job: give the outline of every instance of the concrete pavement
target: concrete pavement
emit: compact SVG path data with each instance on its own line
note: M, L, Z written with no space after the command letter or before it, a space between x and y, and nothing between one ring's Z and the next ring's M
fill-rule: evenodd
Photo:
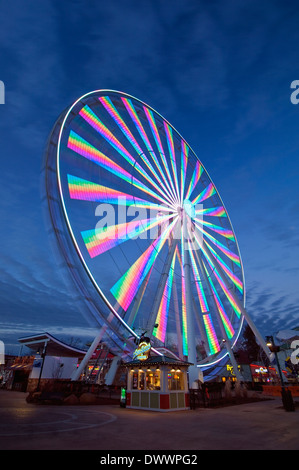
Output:
M26 403L26 393L0 390L0 450L7 450L75 450L173 450L177 451L194 450L299 450L299 408L294 412L285 412L280 398L248 404L212 409L202 409L165 413L125 409L117 405L87 406L65 406L39 405Z

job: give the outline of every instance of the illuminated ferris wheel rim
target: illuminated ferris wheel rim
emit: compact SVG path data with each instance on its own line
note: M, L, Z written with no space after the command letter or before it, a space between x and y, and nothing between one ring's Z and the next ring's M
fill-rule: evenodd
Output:
M199 158L190 146L180 134L161 114L144 102L129 94L109 89L100 89L86 93L79 98L65 111L65 115L61 124L58 137L56 157L57 179L60 199L63 211L63 215L73 244L79 257L81 262L93 285L111 312L121 323L132 337L138 338L138 335L122 318L115 309L98 284L87 264L75 237L66 206L63 193L60 169L60 164L61 140L69 117L72 111L81 101L94 95L99 95L111 94L131 99L155 113L161 120L169 125L181 140L185 142L189 149L200 164L211 182L224 209L232 231L234 236L234 240L236 244L236 248L240 261L240 266L243 284L243 298L241 299L245 308L245 283L243 265L237 239L228 213L224 205L220 195L210 176ZM199 367L209 367L223 360L223 358L229 353L223 350L214 361L210 362L202 361L204 362L196 365ZM241 315L240 324L237 333L233 341L232 346L233 348L240 334L244 319Z

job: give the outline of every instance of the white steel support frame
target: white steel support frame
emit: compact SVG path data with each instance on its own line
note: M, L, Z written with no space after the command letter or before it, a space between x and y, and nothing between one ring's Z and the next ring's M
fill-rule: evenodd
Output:
M182 335L180 321L179 306L177 290L176 281L174 277L173 282L173 296L174 302L175 318L176 328L178 343L178 347L179 357L183 357L183 356Z
M100 330L95 338L92 343L78 367L74 372L72 375L71 380L73 381L77 381L79 380L81 375L84 371L87 366L90 359L95 350L99 343L102 339L107 327L105 324Z
M207 357L210 356L210 351L208 345L208 340L205 329L202 323L202 314L201 314L195 300L194 296L192 299L193 301L193 306L196 317L197 322L200 332L200 334L202 338L203 344Z
M186 310L187 330L188 354L188 362L194 364L189 367L189 388L197 388L198 384L195 382L199 377L197 365L197 360L195 338L194 317L192 308L193 304L191 286L191 266L189 250L188 239L188 230L187 225L188 221L188 217L184 209L182 212L183 222L183 234L182 241L184 244L183 251L184 249L184 260L183 271L185 279Z
M168 253L164 264L163 271L162 275L161 275L157 293L154 302L151 314L149 318L148 326L147 327L150 337L152 337L155 322L160 305L170 269L172 260L174 255L177 244L177 241L172 238L170 240L170 249Z

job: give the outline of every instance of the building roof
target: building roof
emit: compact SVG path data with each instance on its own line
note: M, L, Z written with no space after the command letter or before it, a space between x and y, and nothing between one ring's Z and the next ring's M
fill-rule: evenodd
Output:
M172 357L164 356L150 356L149 358L143 361L137 360L130 361L123 364L126 367L130 367L146 365L168 365L185 366L189 366L194 364L182 360L178 360Z
M65 343L61 341L49 334L50 333L45 332L37 335L34 335L21 338L18 339L19 343L27 347L36 353L39 350L44 347L45 343L47 345L46 354L50 356L65 357L82 357L86 355L86 351L76 348Z

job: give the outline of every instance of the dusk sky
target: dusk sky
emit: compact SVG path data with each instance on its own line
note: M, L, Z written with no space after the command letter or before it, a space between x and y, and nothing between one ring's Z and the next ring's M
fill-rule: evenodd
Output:
M74 293L69 289L60 272L50 244L41 201L41 171L46 141L57 118L63 110L84 94L94 90L111 89L128 93L150 105L171 123L186 140L201 160L216 186L229 213L238 241L244 266L247 295L246 308L263 335L299 326L299 105L291 102L291 83L299 78L299 6L296 1L256 0L239 1L161 0L60 1L56 0L1 0L0 5L0 79L5 85L5 104L0 104L1 194L0 256L1 260L0 299L0 340L4 341L7 353L19 352L18 338L45 331L62 339L79 338L83 343L95 335L74 301Z

